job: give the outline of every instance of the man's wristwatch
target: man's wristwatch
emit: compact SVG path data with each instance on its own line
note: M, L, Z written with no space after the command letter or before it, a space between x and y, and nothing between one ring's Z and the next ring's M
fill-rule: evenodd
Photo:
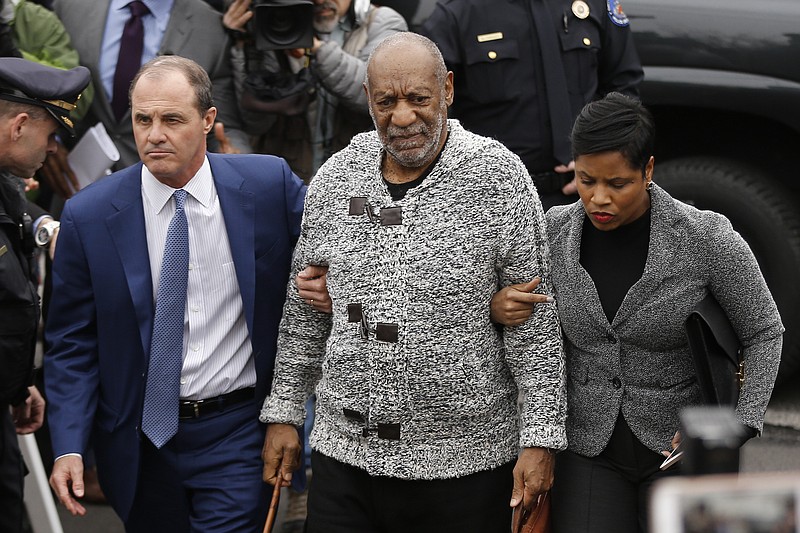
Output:
M56 221L50 221L39 225L39 226L35 233L34 240L39 247L44 247L48 245L52 239L55 232L60 226L60 222Z

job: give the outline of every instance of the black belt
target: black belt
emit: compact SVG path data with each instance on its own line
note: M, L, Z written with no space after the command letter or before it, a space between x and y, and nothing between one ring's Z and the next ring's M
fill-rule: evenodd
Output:
M200 400L179 400L179 419L192 419L201 417L205 415L218 412L227 407L251 400L255 397L255 388L251 387L237 390L223 395L212 398Z
M560 192L563 187L567 182L571 181L574 176L574 172L560 173L553 171L548 171L550 172L531 173L531 177L538 193L545 193Z

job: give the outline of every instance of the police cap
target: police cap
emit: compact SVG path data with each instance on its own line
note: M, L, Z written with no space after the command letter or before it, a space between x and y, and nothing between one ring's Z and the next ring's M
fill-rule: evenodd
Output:
M77 101L81 93L89 84L91 77L90 71L82 66L66 70L46 66L35 62L13 57L0 57L0 99L39 106L47 110L70 134L74 134L73 123L70 117L70 112L75 109Z

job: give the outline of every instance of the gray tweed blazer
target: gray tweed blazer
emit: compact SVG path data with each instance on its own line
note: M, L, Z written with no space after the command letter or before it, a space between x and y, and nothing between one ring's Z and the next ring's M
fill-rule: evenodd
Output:
M585 214L581 203L551 208L547 214L553 278L564 337L568 374L568 404L567 435L570 450L589 457L599 454L607 444L620 411L639 440L654 451L666 450L679 425L679 412L683 407L702 402L682 324L691 310L709 291L719 300L744 346L745 382L736 411L739 421L760 431L779 365L784 327L773 299L750 248L725 217L714 212L702 211L672 198L666 191L654 185L651 192L651 232L645 270L640 280L630 288L611 324L604 314L592 279L579 263L582 226Z

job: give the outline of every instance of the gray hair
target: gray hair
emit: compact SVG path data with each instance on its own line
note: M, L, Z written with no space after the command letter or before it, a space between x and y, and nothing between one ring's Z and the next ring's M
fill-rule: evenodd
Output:
M129 91L129 102L134 89L141 77L159 79L167 72L177 72L183 74L195 92L197 107L201 117L213 106L212 89L212 84L206 71L193 60L179 56L171 55L165 55L156 57L141 67L132 81Z
M438 84L443 87L445 83L447 75L447 68L442 55L436 44L426 37L412 32L398 32L387 37L379 43L369 56L367 64L367 70L364 83L369 87L369 67L372 63L375 57L382 52L395 49L403 49L415 45L422 47L428 52L435 62L435 76Z

